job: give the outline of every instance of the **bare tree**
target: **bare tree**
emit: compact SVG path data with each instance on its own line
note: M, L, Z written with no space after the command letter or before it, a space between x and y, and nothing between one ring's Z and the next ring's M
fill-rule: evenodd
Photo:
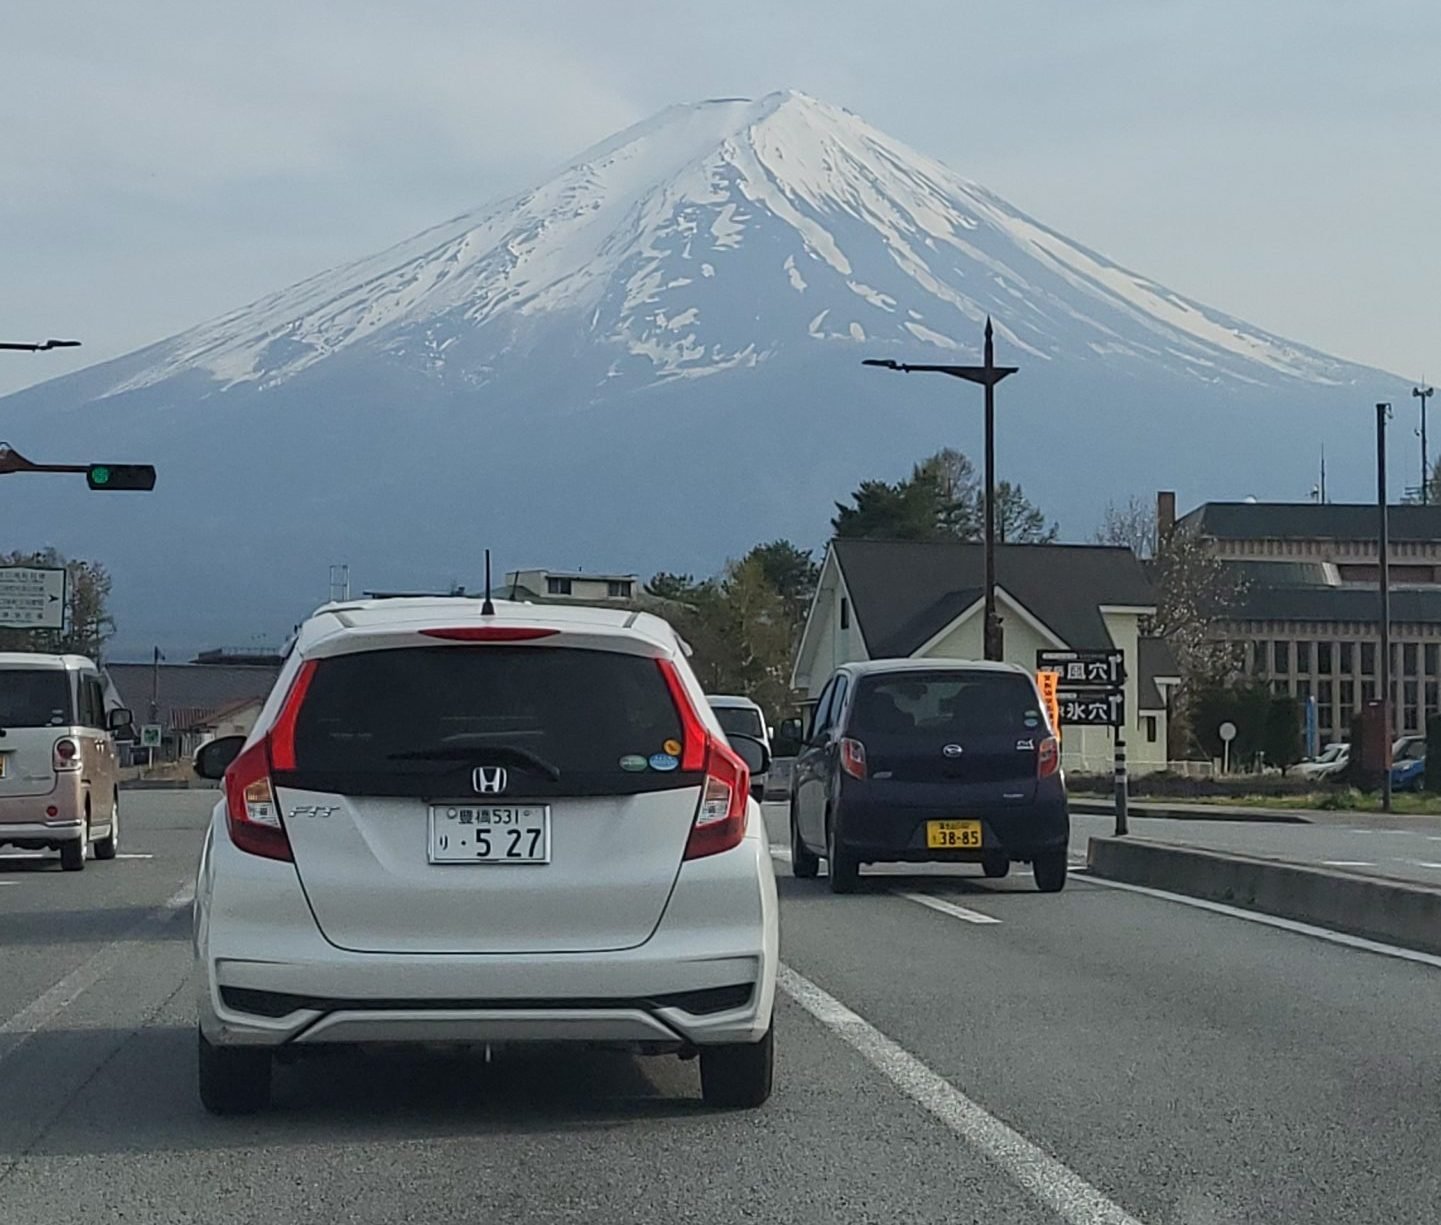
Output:
M1157 522L1155 506L1149 500L1132 495L1122 506L1109 501L1103 514L1102 522L1095 535L1096 542L1105 545L1129 547L1138 558L1150 558L1155 551Z

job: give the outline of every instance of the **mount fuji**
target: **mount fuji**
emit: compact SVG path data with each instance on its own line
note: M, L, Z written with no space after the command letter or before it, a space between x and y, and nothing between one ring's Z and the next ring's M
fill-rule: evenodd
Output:
M862 371L861 357L973 362L986 317L995 320L997 361L1021 368L998 392L998 466L1074 538L1085 539L1108 498L1178 486L1188 498L1305 498L1321 442L1329 444L1332 488L1367 488L1369 404L1404 391L1396 376L1324 355L1175 293L1058 234L985 189L839 108L796 92L671 107L581 154L542 183L144 349L0 400L8 440L33 458L152 460L161 474L154 495L101 497L34 476L0 486L0 515L10 542L101 558L114 572L118 649L247 641L258 631L281 632L325 596L328 563L348 562L360 588L474 584L486 545L504 566L708 572L757 541L784 535L810 546L824 539L833 504L865 477L899 477L915 459L947 445L980 453L979 397L960 383Z

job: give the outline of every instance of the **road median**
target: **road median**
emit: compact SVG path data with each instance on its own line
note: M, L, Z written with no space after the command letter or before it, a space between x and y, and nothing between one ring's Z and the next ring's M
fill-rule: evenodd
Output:
M1088 841L1087 872L1093 876L1214 901L1410 949L1441 955L1441 888L1275 860L1224 853L1131 837L1093 837Z

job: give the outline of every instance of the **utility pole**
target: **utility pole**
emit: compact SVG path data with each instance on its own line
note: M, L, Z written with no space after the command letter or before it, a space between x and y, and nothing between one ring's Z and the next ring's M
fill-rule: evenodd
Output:
M1387 489L1385 432L1391 406L1385 402L1376 404L1378 533L1379 538L1380 652L1381 709L1385 750L1383 757L1382 809L1388 813L1392 810L1391 765L1392 714L1391 710L1390 603L1389 580L1389 522Z
M1412 388L1412 395L1420 401L1420 428L1418 432L1421 443L1421 463L1422 467L1420 493L1421 503L1425 505L1429 504L1429 490L1431 474L1427 440L1427 402L1434 393L1434 387L1425 384L1423 376L1422 385Z
M995 544L997 539L994 428L994 386L1002 379L1017 372L1018 367L999 367L994 364L993 322L988 315L984 333L983 365L972 366L898 363L891 359L865 359L862 364L902 372L932 372L945 374L982 385L985 391L985 531L984 546L985 568L984 636L984 656L987 660L1002 661L1004 653L1003 635L996 602Z

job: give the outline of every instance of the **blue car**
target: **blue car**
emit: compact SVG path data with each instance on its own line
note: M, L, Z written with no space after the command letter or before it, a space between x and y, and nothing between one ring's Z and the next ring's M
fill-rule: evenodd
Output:
M1393 764L1391 768L1391 787L1393 791L1419 791L1424 787L1426 742L1423 736L1407 736L1397 741L1393 748Z

